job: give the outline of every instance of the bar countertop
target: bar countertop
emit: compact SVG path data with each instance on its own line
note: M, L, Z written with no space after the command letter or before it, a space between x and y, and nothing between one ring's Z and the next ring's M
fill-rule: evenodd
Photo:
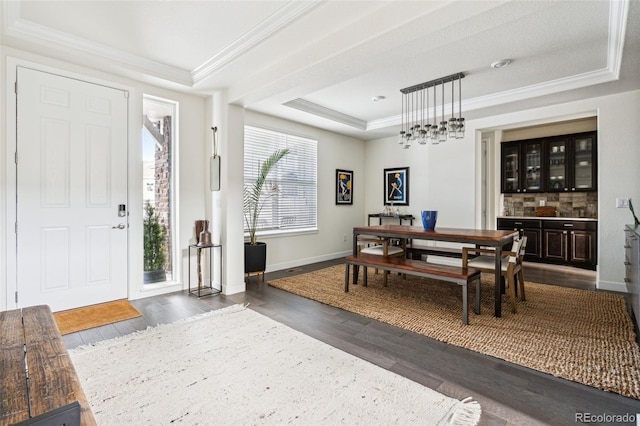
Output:
M498 219L505 219L528 220L549 220L564 221L568 220L577 221L590 221L597 222L598 220L597 218L563 217L556 217L534 216L498 216Z

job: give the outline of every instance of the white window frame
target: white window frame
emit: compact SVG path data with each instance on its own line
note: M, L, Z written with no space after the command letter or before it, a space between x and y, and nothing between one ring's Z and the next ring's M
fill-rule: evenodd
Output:
M275 237L300 233L317 232L318 228L317 160L318 156L317 143L314 139L256 125L245 124L244 161L244 187L251 185L257 176L260 164L276 150L286 148L290 150L289 154L282 158L271 171L268 177L269 186L279 188L274 194L268 196L267 204L261 213L257 235ZM248 235L246 223L243 218L244 234Z

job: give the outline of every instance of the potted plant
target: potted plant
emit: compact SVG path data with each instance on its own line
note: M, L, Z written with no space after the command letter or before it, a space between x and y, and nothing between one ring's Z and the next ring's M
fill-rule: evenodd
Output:
M266 268L266 243L257 241L256 233L260 214L266 200L277 192L277 188L264 188L267 181L267 176L280 159L289 153L289 149L283 149L277 150L268 157L263 163L259 165L260 171L256 181L249 187L245 186L243 192L243 210L245 223L249 233L249 241L245 243L245 273L258 272L263 272Z
M165 233L153 206L147 201L145 208L145 215L143 224L144 240L144 283L151 283L165 281L166 275L164 267L165 261Z

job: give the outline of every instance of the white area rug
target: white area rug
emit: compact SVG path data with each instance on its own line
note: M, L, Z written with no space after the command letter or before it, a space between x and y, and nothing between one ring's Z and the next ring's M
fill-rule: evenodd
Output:
M118 338L71 350L71 356L98 423L102 426L132 424L247 425L268 424L332 425L336 424L401 425L478 424L481 406L470 400L458 401L314 339L240 305L230 307L169 325L164 325Z

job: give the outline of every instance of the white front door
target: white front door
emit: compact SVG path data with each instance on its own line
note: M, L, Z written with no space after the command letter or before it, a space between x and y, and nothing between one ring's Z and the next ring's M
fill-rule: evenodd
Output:
M26 68L17 67L17 301L19 307L46 304L56 311L127 298L128 253L127 248L128 222L125 209L127 204L127 95L124 91Z

